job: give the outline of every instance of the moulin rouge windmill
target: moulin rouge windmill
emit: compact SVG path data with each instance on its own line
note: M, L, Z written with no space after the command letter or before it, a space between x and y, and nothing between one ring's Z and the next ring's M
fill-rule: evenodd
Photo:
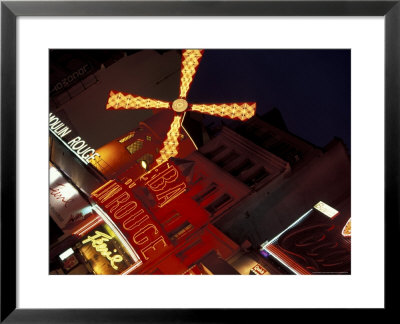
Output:
M163 109L172 110L174 113L173 119L159 152L160 156L156 160L156 164L159 165L171 157L175 157L178 153L182 124L187 111L193 111L205 114L244 121L250 118L256 113L256 102L233 103L203 104L188 103L186 99L203 54L204 50L182 50L182 56L179 97L172 102L163 101L155 99L147 98L137 95L122 92L114 90L110 91L106 108L110 110L125 110L148 109Z

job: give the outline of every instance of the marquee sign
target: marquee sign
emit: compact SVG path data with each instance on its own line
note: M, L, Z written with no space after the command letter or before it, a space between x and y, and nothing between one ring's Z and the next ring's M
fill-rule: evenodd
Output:
M127 238L132 247L139 253L141 260L145 262L160 255L169 249L169 241L167 237L163 232L161 228L144 205L134 196L132 190L125 184L115 180L111 180L101 187L92 193L92 197L97 203L109 216Z
M141 176L136 182L136 187L142 187L146 189L157 207L161 208L179 196L186 191L186 180L176 166L170 161L168 161L158 166Z
M91 243L92 247L109 261L112 268L118 271L118 267L117 263L119 263L123 261L123 257L115 252L118 252L114 249L113 251L109 251L108 247L106 243L107 242L113 239L112 238L112 237L104 233L99 231L95 231L95 235L92 236L88 236L84 241L83 239L82 244L85 244L89 242Z
M90 271L92 271L96 274L120 274L132 271L137 265L138 257L132 254L130 250L126 248L125 244L122 242L119 234L99 217L90 222L87 223L85 227L90 226L88 231L83 230L77 237L82 237L75 246L79 252L90 266ZM96 219L101 221L97 223Z
M49 211L52 218L61 229L65 230L69 224L75 224L83 219L87 213L91 210L87 201L83 199L76 188L72 186L55 167L50 164L49 173Z
M71 129L62 122L61 119L52 113L49 113L49 130L69 148L81 161L87 164L97 156L101 156L91 147L79 136L75 136L71 134Z
M285 230L272 240L263 244L263 249L273 256L290 269L297 274L350 274L350 245L348 240L343 237L341 221L338 221L334 218L326 217L325 213L322 214L314 207Z
M127 177L122 178L124 182L117 180L111 180L93 192L92 197L101 208L109 215L113 222L117 225L144 262L154 259L170 249L170 242L167 236L150 211L150 209L163 207L181 195L186 189L186 183L184 177L175 165L171 162L166 162L151 170L135 181ZM138 199L139 193L146 194L146 199Z

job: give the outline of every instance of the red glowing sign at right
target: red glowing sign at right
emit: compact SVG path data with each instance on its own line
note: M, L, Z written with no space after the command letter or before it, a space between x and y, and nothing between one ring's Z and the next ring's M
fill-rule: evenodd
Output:
M265 250L279 260L297 274L350 274L351 268L351 248L349 240L343 237L342 232L342 220L335 218L335 216L340 214L336 211L330 214L334 216L327 216L324 212L322 215L318 209L313 209L306 214L290 226L283 232L264 246Z

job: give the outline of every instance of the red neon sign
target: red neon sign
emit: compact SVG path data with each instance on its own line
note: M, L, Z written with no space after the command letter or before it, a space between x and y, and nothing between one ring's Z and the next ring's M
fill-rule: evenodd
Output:
M151 170L139 178L140 179L136 182L136 186L142 186L146 187L149 192L152 196L156 203L157 207L161 208L179 196L186 191L186 183L185 179L181 173L178 169L172 162L169 161L162 164Z
M153 219L150 214L140 201L135 198L131 190L126 184L120 183L114 180L111 180L101 187L92 193L92 197L97 203L112 219L124 234L130 243L140 255L143 263L159 256L169 249L169 241L158 224Z
M148 209L152 209L148 199L145 199L148 205L144 205L137 197L141 196L139 192L144 190L148 195L157 209L162 208L186 191L186 184L185 179L179 170L173 163L168 161L160 165L146 173L135 182L128 178L124 177L124 183L117 180L112 180L96 190L92 193L92 197L96 202L111 218L124 234L132 246L141 256L143 262L156 258L162 254L170 248L170 242L160 226Z
M255 265L255 266L251 268L251 270L254 274L259 275L263 275L269 272L265 269L265 268L258 264Z

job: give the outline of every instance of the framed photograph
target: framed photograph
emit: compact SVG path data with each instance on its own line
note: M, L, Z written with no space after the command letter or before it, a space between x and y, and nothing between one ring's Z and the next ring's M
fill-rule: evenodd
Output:
M399 27L400 4L396 1L265 1L250 2L234 1L129 1L123 2L3 1L1 5L1 135L2 181L1 206L1 320L7 322L167 322L233 322L237 313L262 315L267 309L354 308L391 309L389 280L394 282L391 238L398 234L399 66Z

